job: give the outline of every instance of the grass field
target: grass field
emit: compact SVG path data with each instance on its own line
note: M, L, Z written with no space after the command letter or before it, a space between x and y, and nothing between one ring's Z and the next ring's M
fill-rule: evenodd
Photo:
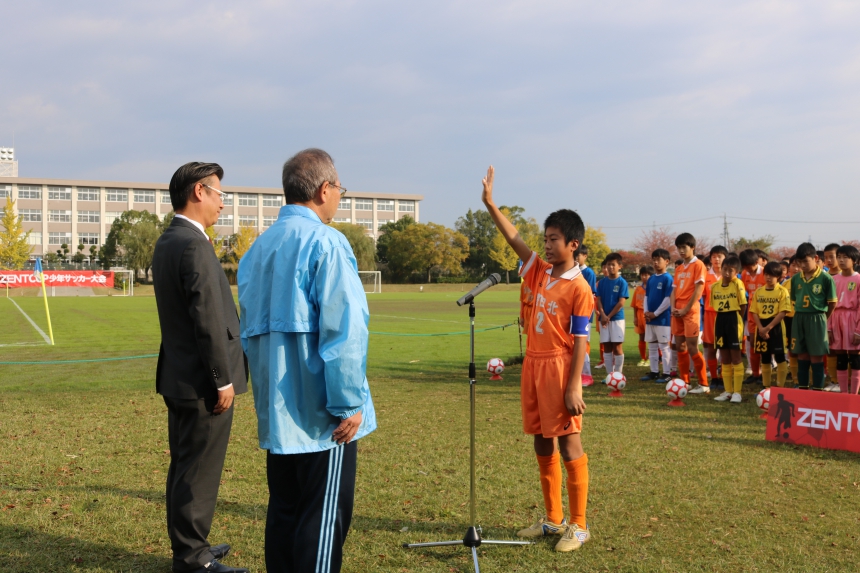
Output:
M741 405L719 404L704 396L687 398L688 408L668 409L666 395L658 385L635 382L643 371L630 365L638 360L633 333L628 330L626 374L631 381L623 399L609 399L604 385L587 389L583 440L590 459L591 486L588 517L594 538L579 553L554 554L551 539L526 548L485 547L480 550L483 571L855 571L860 529L860 468L858 455L768 443L750 391ZM169 545L164 524L164 482L168 461L165 406L154 392L155 358L122 361L0 366L0 572L107 571L169 572ZM468 517L468 336L399 336L371 335L368 374L379 417L379 430L359 442L359 470L354 521L346 546L344 571L471 571L471 556L462 548L403 550L401 543L462 538ZM0 300L0 361L82 360L157 353L160 338L154 298L51 298L56 347L48 347L10 300ZM531 440L520 431L518 366L512 366L497 383L481 373L478 388L478 433L479 521L487 538L508 538L543 513ZM264 453L258 449L251 393L237 397L234 424L211 542L230 542L235 550L227 562L263 572L263 535L267 497ZM372 332L407 335L467 331L467 310L455 306L460 287L420 293L412 287L369 297ZM478 299L477 329L511 323L518 312L516 289L498 287ZM520 352L515 327L479 332L475 348L479 369L491 357L511 358ZM40 298L14 299L41 328L47 329Z

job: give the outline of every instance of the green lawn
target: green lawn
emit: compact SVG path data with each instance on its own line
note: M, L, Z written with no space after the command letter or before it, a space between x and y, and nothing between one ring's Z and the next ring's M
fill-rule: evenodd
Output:
M583 440L590 459L591 484L589 514L593 540L576 554L554 554L551 539L526 548L481 548L483 571L854 571L860 531L860 457L848 453L787 446L764 441L764 426L749 392L741 405L719 404L704 396L688 397L688 408L668 409L662 387L639 382L635 334L628 329L626 373L631 381L623 399L611 399L601 384L587 390ZM0 366L0 571L170 571L169 544L164 525L163 487L168 461L165 407L154 389L155 358L124 361ZM359 443L359 471L354 521L346 548L345 571L471 571L471 556L462 548L403 550L401 543L461 538L468 518L468 336L399 336L371 335L368 375L379 417L379 430ZM487 538L508 538L543 513L531 440L520 431L518 366L508 367L501 382L490 382L482 367L490 357L516 357L519 347L516 328L483 331L477 334L479 520ZM0 300L0 361L76 360L158 353L159 334L154 298L51 298L55 347L49 347L10 301ZM263 572L263 534L267 496L263 453L257 447L252 396L247 394L237 398L234 427L211 542L230 542L235 550L227 562ZM460 286L420 293L412 287L369 297L372 332L406 334L461 332L468 330L467 310L454 305ZM478 298L477 329L512 323L518 312L516 287L497 287ZM46 331L42 301L37 298L14 298L24 311Z

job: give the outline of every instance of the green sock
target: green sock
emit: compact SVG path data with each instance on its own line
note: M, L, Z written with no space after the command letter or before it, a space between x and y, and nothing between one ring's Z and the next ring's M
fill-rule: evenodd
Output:
M814 362L811 364L812 372L812 379L813 389L818 390L823 390L824 386L824 379L825 375L824 370L824 362Z
M798 360L798 370L797 377L798 387L801 389L809 389L809 382L810 360Z

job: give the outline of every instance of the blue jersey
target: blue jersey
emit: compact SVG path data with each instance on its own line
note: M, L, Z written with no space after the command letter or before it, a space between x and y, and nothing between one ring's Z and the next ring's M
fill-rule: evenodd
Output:
M583 277L587 282L593 294L596 294L596 277L594 271L590 267L584 266L580 267L581 273Z
M608 315L614 308L621 298L629 299L628 283L621 277L614 279L605 276L598 284L596 294L600 299L601 304L604 313ZM612 320L624 320L624 308L622 307L618 313L613 316Z
M673 277L667 273L651 275L645 286L646 292L647 307L650 312L653 312L659 308L665 299L669 299L673 286ZM646 323L653 326L671 326L671 310L668 305L665 310L654 319Z

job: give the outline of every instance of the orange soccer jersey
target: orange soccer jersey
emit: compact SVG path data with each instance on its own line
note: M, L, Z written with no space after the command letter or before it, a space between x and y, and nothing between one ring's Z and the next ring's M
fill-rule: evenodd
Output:
M631 306L636 314L636 323L635 331L639 334L644 334L645 332L644 303L646 292L644 287L641 285L636 287L632 299Z
M522 323L523 332L527 334L533 310L534 298L533 291L529 288L526 282L522 282L521 285L520 301L521 309L520 315Z
M743 283L747 292L747 299L751 301L754 299L754 296L757 289L765 286L766 280L762 267L760 265L756 267L757 274L753 275L746 271L741 272L741 280ZM748 313L748 321L750 325L755 325L752 313ZM752 326L749 331L754 332Z
M582 416L571 416L564 403L564 395L570 373L571 360L574 341L585 344L590 333L589 319L594 309L593 295L587 281L582 277L579 267L574 267L559 278L551 277L552 266L541 259L534 252L520 271L525 283L534 295L534 305L527 333L527 351L522 370L521 396L524 432L528 434L552 437L581 432Z
M703 262L694 256L690 263L683 263L675 268L673 292L675 297L675 308L684 308L694 295L697 284L705 282L706 268ZM682 318L673 317L671 331L674 336L698 337L700 330L700 307L699 300L694 300L688 313Z
M705 274L705 285L703 295L705 303L704 323L702 331L702 341L707 344L714 344L714 333L716 318L716 311L711 304L710 295L712 285L722 278L711 270Z

